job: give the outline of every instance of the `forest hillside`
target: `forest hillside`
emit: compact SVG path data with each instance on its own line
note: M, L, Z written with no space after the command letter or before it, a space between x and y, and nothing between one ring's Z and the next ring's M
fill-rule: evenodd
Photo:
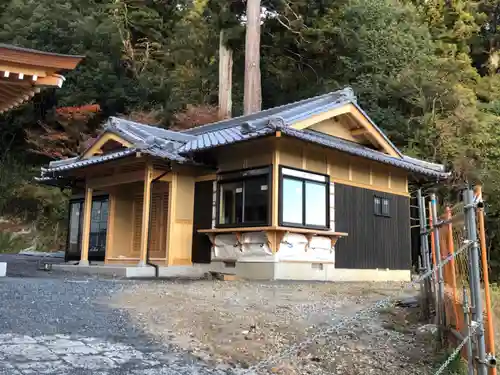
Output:
M223 29L223 44L233 51L233 115L242 114L245 40L245 0L11 0L0 3L0 42L53 52L87 56L77 69L69 74L62 89L43 91L27 104L0 116L0 250L32 246L54 250L64 245L67 192L32 184L42 165L53 159L75 155L95 136L104 120L111 115L121 115L158 126L182 128L217 120L219 38ZM441 193L442 199L453 202L463 182L482 182L487 203L489 249L494 279L500 276L500 37L500 0L455 0L262 0L261 47L262 105L267 108L351 85L361 105L398 147L408 154L446 164L453 173L453 178ZM27 228L32 235L22 241L8 234L16 226Z

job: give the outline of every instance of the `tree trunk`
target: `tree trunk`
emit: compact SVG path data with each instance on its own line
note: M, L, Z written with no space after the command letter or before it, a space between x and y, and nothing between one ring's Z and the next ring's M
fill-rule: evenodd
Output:
M261 84L260 61L260 17L261 13L260 0L247 0L247 12L246 35L245 58L245 71L244 94L244 113L245 115L257 112L261 110Z
M233 56L233 51L224 44L224 30L221 30L220 34L219 55L219 106L218 110L220 118L231 118L232 114L232 78Z

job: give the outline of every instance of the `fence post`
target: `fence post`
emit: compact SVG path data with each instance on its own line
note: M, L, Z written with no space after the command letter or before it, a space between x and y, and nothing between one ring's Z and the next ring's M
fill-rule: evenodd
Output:
M467 292L465 286L463 289L463 302L464 324L464 330L465 328L464 337L468 337L467 342L467 353L468 371L468 375L474 375L474 362L473 353L472 342L470 334L470 325L469 306Z
M433 228L432 228L434 235L433 237L436 256L437 267L438 289L438 307L437 311L439 312L438 317L438 323L441 327L441 331L442 333L442 328L446 326L446 313L445 309L444 286L442 258L440 250L439 226L437 211L437 200L436 196L433 192L431 195L432 221L433 223ZM440 338L443 340L443 336Z
M486 349L494 358L495 354L495 343L493 320L493 315L491 307L491 299L489 279L489 271L487 258L485 226L484 211L484 204L482 200L482 191L481 186L476 186L477 196L477 210L478 226L481 254L481 264L483 275L486 316L486 326L485 326L487 334L486 339ZM489 370L490 375L496 375L498 370L494 367Z
M451 285L453 297L453 309L455 317L455 324L460 331L459 322L459 317L458 313L457 306L459 299L458 299L456 278L455 261L454 250L453 233L452 214L451 209L448 205L446 208L446 218L449 222L447 225L447 245L449 253L452 257L450 261L448 269L451 271L449 277L451 280Z
M424 274L431 269L428 252L428 235L426 225L425 202L424 198L422 196L422 190L418 188L417 195L419 214L420 238L420 256L419 260L420 270L420 275ZM421 289L422 297L422 309L423 314L426 319L430 319L430 303L432 291L429 276L422 281Z
M474 299L473 304L474 308L473 317L477 326L474 332L477 338L477 353L478 357L477 364L477 371L478 375L487 375L486 355L484 331L482 298L480 278L479 267L479 250L477 234L475 207L473 192L471 189L467 188L465 192L465 206L464 206L467 225L467 230L468 238L471 242L470 261L471 276L470 274L471 294Z

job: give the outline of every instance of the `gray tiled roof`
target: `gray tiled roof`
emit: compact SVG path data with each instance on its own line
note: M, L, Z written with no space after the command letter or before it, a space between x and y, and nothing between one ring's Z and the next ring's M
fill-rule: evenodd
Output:
M257 129L265 128L269 122L278 122L290 127L296 123L316 115L324 113L347 104L352 104L358 108L394 149L401 157L402 155L399 151L378 127L369 118L356 103L356 98L352 89L348 86L347 88L315 97L276 107L250 115L238 117L198 127L185 131L184 133L198 136L197 139L191 141L181 148L179 152L195 151L198 149L204 149L230 143L227 138L234 134L237 137L239 135L234 133L235 129L244 124L251 129Z
M293 129L292 125L303 120L347 104L351 104L355 106L361 111L351 88L341 90L266 110L251 115L234 118L198 127L181 132L172 131L127 120L111 117L106 126L105 131L114 133L133 144L134 148L85 159L75 158L50 163L49 168L43 170L44 173L62 171L107 161L126 156L138 151L147 153L153 156L180 162L193 163L192 155L196 152L269 135L279 130L285 135L324 146L354 155L366 158L421 174L439 178L444 178L448 176L443 166L402 155L380 130L380 132L400 157L394 157L359 144L339 138L307 129L301 130ZM379 128L372 122L373 127Z
M96 156L85 159L80 159L74 160L77 158L66 159L71 160L70 162L55 164L52 161L49 165L49 168L42 168L42 173L62 171L84 167L90 165L102 163L108 161L117 159L131 155L135 153L138 149L132 148L128 149L115 152L109 153L104 155Z
M194 137L177 132L142 124L119 118L111 117L104 128L104 132L110 132L115 134L132 143L135 147L116 152L112 152L104 155L95 156L85 159L78 157L55 161L50 162L48 168L43 168L42 173L56 172L79 168L94 164L97 164L131 155L137 152L142 152L160 158L181 162L189 160L175 151L186 142Z

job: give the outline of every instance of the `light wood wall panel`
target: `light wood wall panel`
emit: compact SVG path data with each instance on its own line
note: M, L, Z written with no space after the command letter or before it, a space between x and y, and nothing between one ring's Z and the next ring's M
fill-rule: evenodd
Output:
M364 188L402 195L407 195L408 191L407 184L407 173L403 170L379 163L360 157L351 155L338 151L325 148L317 145L309 144L293 139L281 138L278 145L280 152L280 165L288 166L320 173L325 173L330 175L331 181Z
M373 185L383 189L389 189L389 178L390 168L383 165L382 164L372 163L371 166L372 171Z
M292 167L298 168L302 168L302 145L297 145L298 148L294 150L290 149L292 145L288 144L283 144L283 147L280 147L280 164Z
M219 172L231 171L244 169L271 165L273 161L273 139L259 139L254 141L244 142L219 149L215 154Z
M133 194L132 196L123 185L123 189L117 189L114 195L115 199L114 220L113 239L113 243L111 247L111 253L106 257L111 258L116 258L121 256L125 257L129 257L132 251L133 229L133 222L131 219L133 216Z
M314 172L325 174L328 172L328 167L327 154L323 150L308 146L304 147L303 152L303 156L305 160L305 169Z
M363 159L359 158L350 158L351 174L351 180L354 182L367 185L371 185L371 163Z
M350 130L350 124L346 123L347 121L344 116L340 116L338 120L331 118L320 122L309 127L309 129L317 131L323 133L341 138L358 143L360 142L352 134Z
M327 155L329 165L329 169L330 177L333 179L349 180L350 176L350 160L348 156L344 154L337 152L328 152Z
M172 180L169 186L169 208L167 238L167 249L168 265L182 265L191 264L193 225L194 203L194 193L195 177L187 171L177 171L173 173Z
M391 172L391 189L398 191L408 191L407 176L407 175L397 170L395 170Z

